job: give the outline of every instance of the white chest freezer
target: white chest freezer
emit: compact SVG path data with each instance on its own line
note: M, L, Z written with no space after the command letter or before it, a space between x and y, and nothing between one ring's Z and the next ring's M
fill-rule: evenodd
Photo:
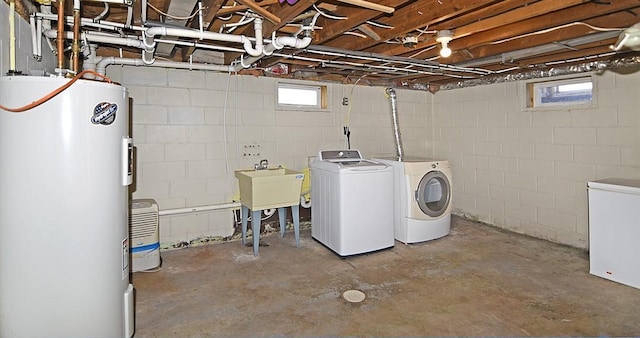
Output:
M594 275L640 289L640 263L638 259L640 255L640 196L640 180L611 178L596 181L588 182L589 212L589 239L590 273Z

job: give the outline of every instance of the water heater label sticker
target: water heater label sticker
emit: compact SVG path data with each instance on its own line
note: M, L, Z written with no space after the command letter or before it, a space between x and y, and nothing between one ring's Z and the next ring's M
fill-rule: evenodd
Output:
M129 240L130 239L126 238L122 241L122 279L128 278L129 276Z
M91 121L93 124L108 125L112 124L115 120L118 107L117 103L101 102L95 106L93 114Z

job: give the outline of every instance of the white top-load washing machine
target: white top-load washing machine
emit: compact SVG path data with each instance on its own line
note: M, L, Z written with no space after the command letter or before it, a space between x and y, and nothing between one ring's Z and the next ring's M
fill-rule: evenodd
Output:
M416 157L404 157L400 160L396 158L380 158L374 159L394 167L394 191L395 209L394 213L395 239L406 244L426 241L440 238L450 233L452 203L451 170L448 160L441 160Z
M315 160L310 164L311 172L311 201L312 237L339 255L346 256L380 250L394 246L394 215L393 168L381 162L363 159L359 150L327 150L319 152Z

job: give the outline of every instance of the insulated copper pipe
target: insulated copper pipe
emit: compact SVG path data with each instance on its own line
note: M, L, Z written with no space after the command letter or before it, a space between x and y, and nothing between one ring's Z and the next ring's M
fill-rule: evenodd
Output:
M64 0L58 0L58 9L57 32L57 65L58 70L61 72L64 67L64 24L65 20L64 13Z

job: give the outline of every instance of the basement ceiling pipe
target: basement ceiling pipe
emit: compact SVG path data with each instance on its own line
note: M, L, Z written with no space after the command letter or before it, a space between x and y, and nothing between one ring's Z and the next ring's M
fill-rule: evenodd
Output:
M100 43L113 44L120 45L142 49L145 47L142 41L134 38L120 37L113 36L100 34L94 34L86 32L81 34L81 40L86 41ZM56 38L58 33L57 30L51 29L44 29L43 32L44 35L49 38ZM72 32L64 32L64 38L69 39L73 39L73 35Z
M87 18L80 18L81 26L88 26L97 28L106 29L113 31L118 31L124 29L128 29L136 31L143 31L147 28L141 27L143 26L128 25L121 23L111 21L103 20L98 20ZM56 20L57 16L55 14L43 12L31 13L31 15L40 18L48 20ZM65 16L65 23L71 26L74 22L74 18L71 16Z
M253 63L265 56L263 55L259 56L249 57L245 59L241 59L241 62L231 65L223 65L183 62L161 61L155 61L149 64L143 60L139 59L108 57L102 59L96 63L96 71L100 74L104 75L108 66L116 64L119 65L144 66L164 68L184 69L195 70L206 70L224 72L237 72L244 68L248 68ZM306 37L302 39L298 39L291 37L283 37L282 39L278 38L271 42L278 40L279 46L283 46L294 47L290 45L303 46L311 42L311 37ZM273 43L272 43L265 46L265 52L277 50Z
M247 53L252 56L258 56L262 54L262 20L258 18L254 22L254 26L256 33L256 48L254 48L250 39L243 35L225 34L207 31L202 32L195 30L167 27L151 27L145 31L145 42L148 46L154 44L153 40L155 36L171 36L212 40L229 42L242 43ZM259 30L260 34L257 34Z
M162 61L157 60L150 64L141 59L112 57L114 56L102 58L96 65L96 70L99 74L104 75L108 66L113 65L121 65L140 66L166 68L196 70L206 70L222 72L237 72L243 68L240 64L232 65L220 65L214 64L194 63L184 62Z

